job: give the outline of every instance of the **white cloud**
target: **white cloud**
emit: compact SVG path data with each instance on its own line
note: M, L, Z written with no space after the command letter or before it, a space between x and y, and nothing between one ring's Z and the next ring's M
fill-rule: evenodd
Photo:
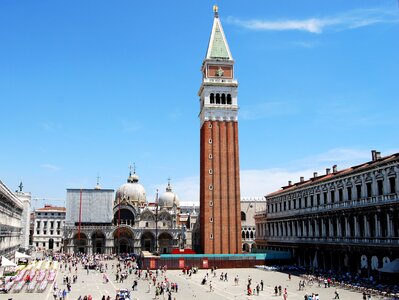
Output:
M332 16L328 16L320 18L297 19L275 20L260 20L256 19L250 20L243 20L233 17L227 17L226 22L232 24L252 30L267 31L282 31L293 30L304 31L317 34L323 33L322 32L327 29L340 30L354 29L380 23L399 23L399 16L396 12L380 9L358 9Z
M52 164L44 164L40 165L41 168L54 172L60 170L60 167L57 166Z

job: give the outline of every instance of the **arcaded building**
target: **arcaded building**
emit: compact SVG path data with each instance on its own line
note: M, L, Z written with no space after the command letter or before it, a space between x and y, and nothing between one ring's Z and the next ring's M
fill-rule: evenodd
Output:
M243 253L250 253L255 242L256 234L255 217L256 213L260 211L264 211L266 207L266 203L264 198L260 197L251 197L247 198L241 198L241 226L242 248Z
M22 241L21 239L21 235L23 231L22 225L23 221L23 212L24 206L21 200L12 192L8 188L4 183L0 181L0 256L4 256L10 259L14 257L14 253L20 249Z
M179 197L174 193L170 182L155 202L148 202L144 186L139 181L139 176L134 172L129 174L127 182L121 185L115 192L111 189L103 189L98 185L93 189L67 189L67 214L65 231L64 248L67 253L79 252L91 254L100 253L110 254L115 253L134 253L139 254L143 251L163 253L170 253L174 249L190 247L192 243L191 234L193 226L192 222L196 222L197 214L194 209L190 215L189 209L181 213Z
M327 270L331 269L342 271L360 272L366 275L374 272L385 264L399 257L399 153L381 157L380 153L372 150L372 159L365 163L342 170L335 166L321 175L316 173L312 178L305 180L302 176L299 182L294 183L290 182L280 190L266 196L268 209L255 215L257 231L256 246L259 249L290 250L299 265Z

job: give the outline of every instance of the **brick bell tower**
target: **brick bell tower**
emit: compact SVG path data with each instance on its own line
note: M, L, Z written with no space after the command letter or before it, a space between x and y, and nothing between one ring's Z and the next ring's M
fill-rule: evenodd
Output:
M234 254L241 253L240 175L239 166L238 128L237 114L238 112L237 95L238 82L234 77L234 62L219 18L217 6L214 6L214 18L212 30L206 55L201 67L202 75L202 82L198 94L200 98L200 111L199 115L201 128L200 133L200 224L201 246L204 254Z

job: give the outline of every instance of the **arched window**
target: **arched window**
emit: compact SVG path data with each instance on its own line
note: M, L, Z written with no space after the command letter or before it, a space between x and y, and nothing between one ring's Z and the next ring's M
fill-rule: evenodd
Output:
M246 215L242 210L241 213L241 221L246 221Z
M246 232L242 231L242 238L245 239L245 233Z
M247 230L246 234L246 238L249 239L249 232Z
M214 95L212 92L210 95L210 104L214 104L215 102Z
M218 92L216 95L216 104L220 104L220 95Z
M221 102L222 104L226 104L226 97L224 93L223 93L221 97L222 101Z
M227 94L227 104L231 104L230 105L232 104L231 95L232 94Z
M254 237L252 230L250 233L250 238L253 239Z

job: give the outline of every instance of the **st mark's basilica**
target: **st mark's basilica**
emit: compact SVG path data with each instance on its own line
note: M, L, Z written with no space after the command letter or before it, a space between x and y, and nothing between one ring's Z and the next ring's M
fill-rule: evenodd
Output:
M138 174L134 171L129 174L127 182L121 185L115 192L111 189L103 189L98 185L93 189L67 189L67 211L64 236L64 248L66 253L85 253L89 254L102 253L108 254L115 253L134 253L139 254L144 251L163 253L171 253L173 249L192 248L193 234L198 215L195 207L181 207L179 198L173 190L169 180L163 193L161 193L155 202L149 202L147 198L145 188L140 182Z

